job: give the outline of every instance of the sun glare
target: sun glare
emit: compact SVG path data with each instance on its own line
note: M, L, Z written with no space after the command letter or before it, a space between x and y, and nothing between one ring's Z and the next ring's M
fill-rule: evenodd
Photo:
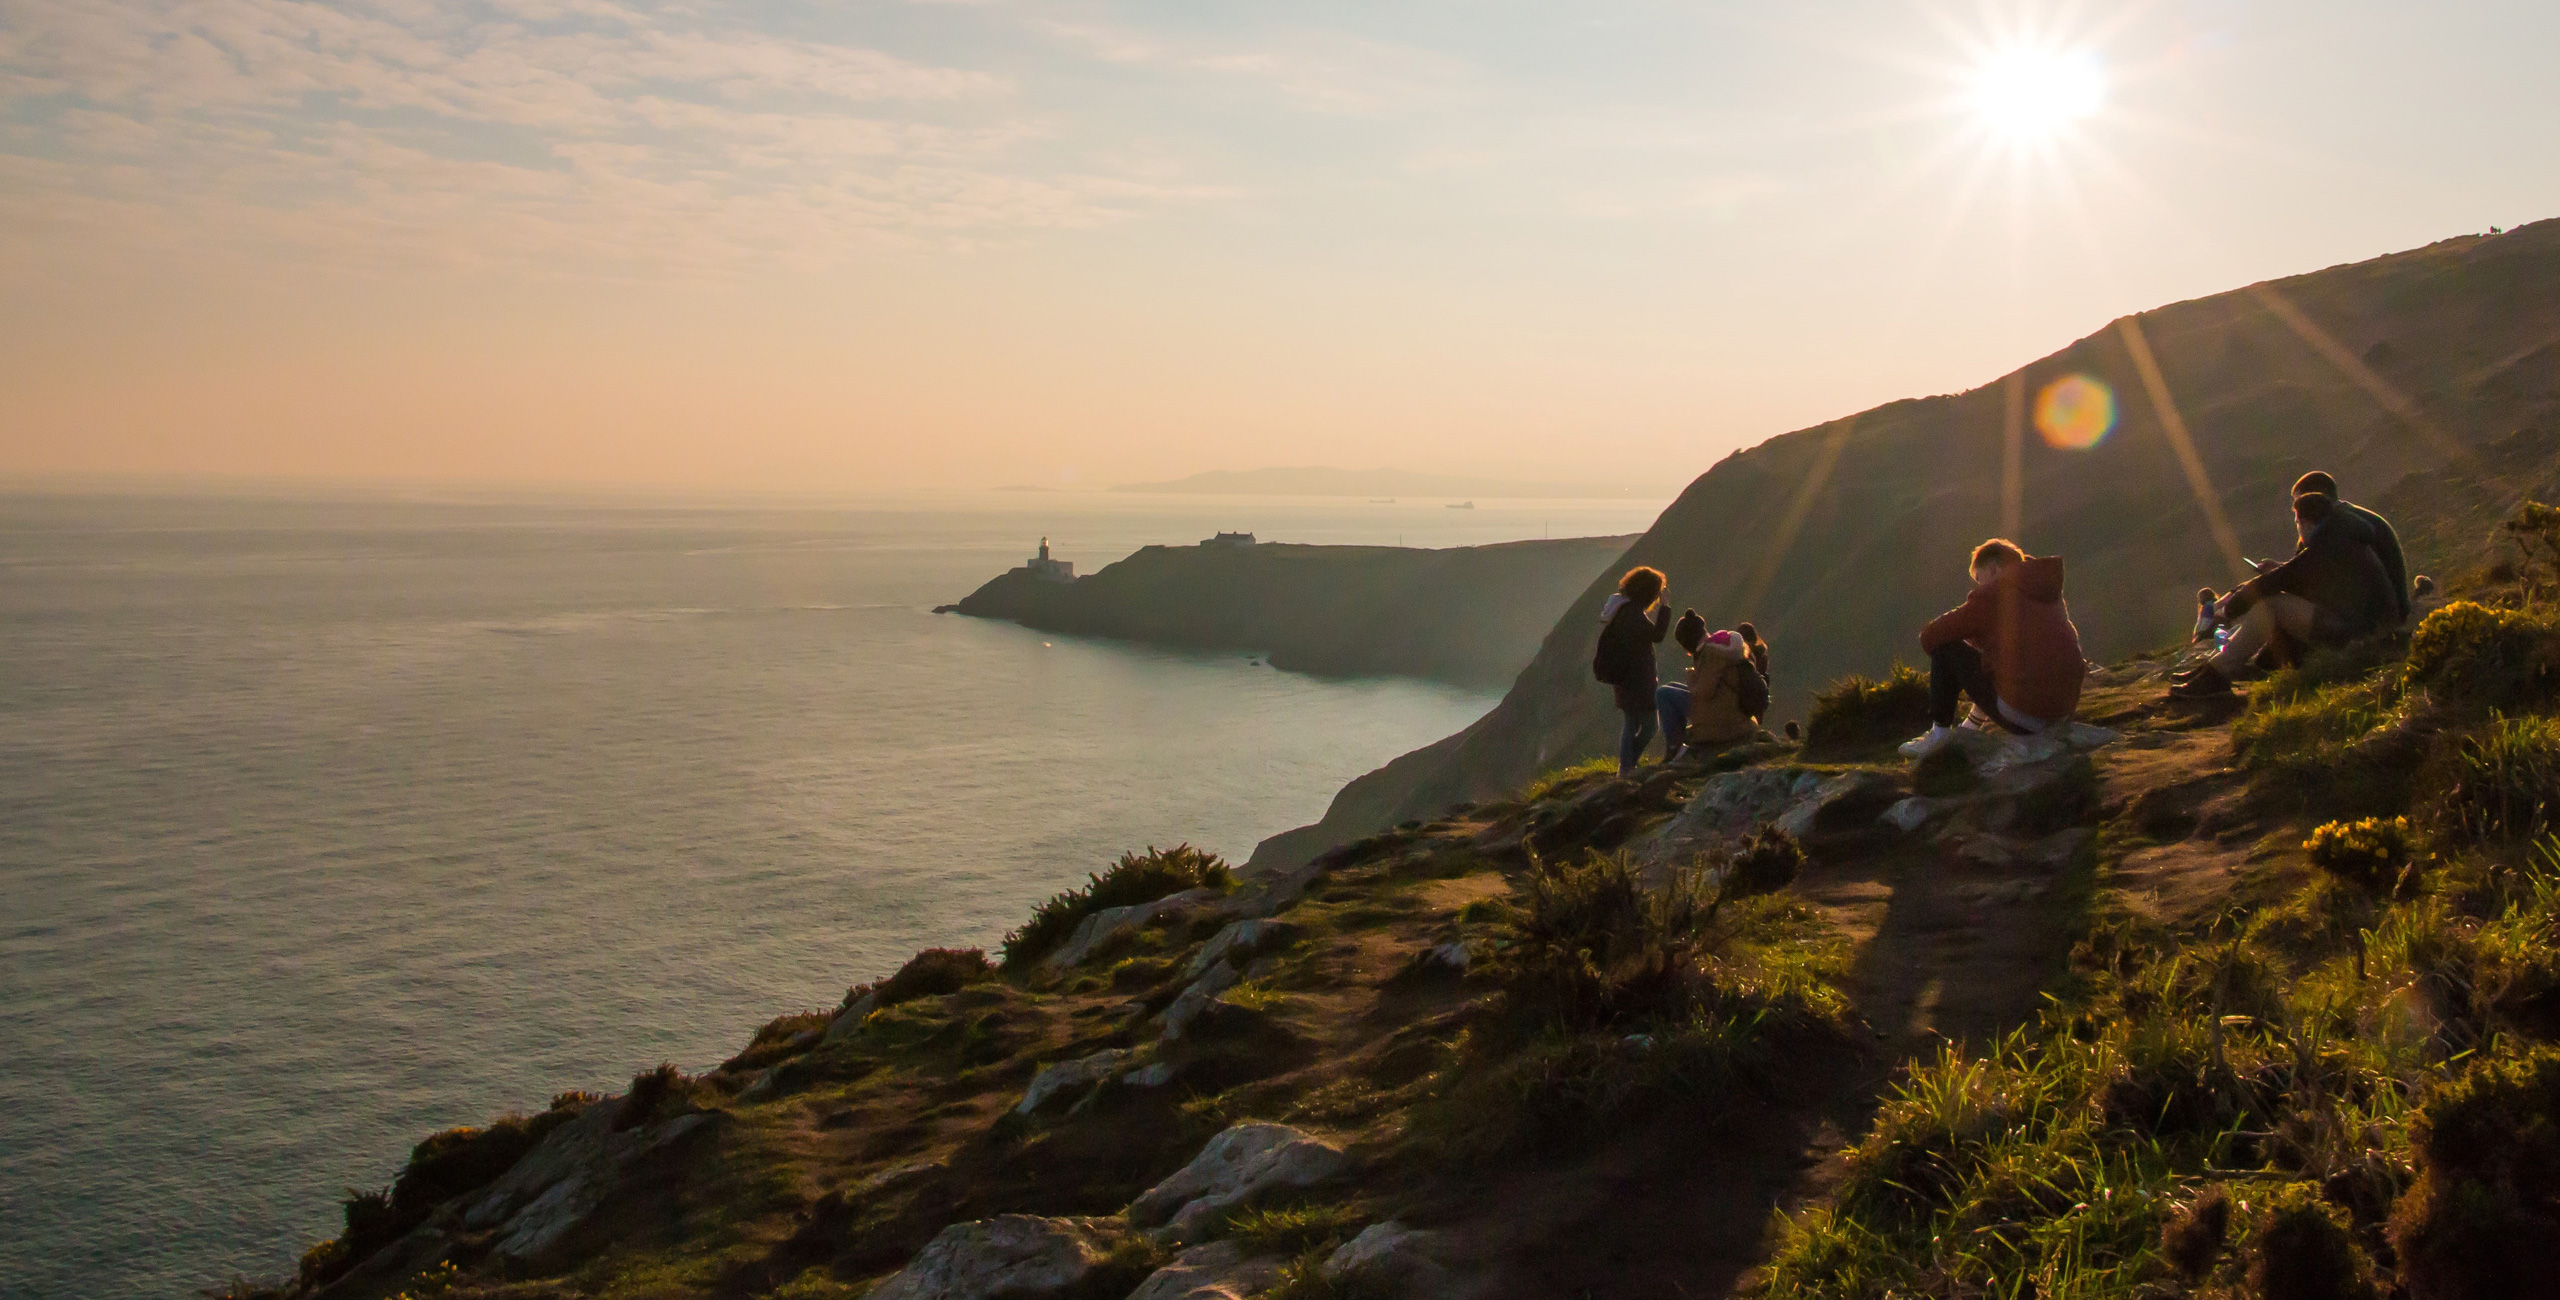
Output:
M2011 50L1993 56L1974 72L1973 95L1977 108L1993 131L2018 142L2048 140L2096 112L2105 97L2106 80L2095 56L2087 52L2057 52L2038 50Z

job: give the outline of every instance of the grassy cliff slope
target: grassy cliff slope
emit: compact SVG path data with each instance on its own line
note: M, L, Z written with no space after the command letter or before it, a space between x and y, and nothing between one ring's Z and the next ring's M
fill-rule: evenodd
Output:
M1624 556L1668 571L1674 604L1695 606L1719 627L1751 619L1775 642L1776 714L1802 717L1810 690L1847 672L1878 674L1913 648L1915 628L1962 597L1966 551L2000 530L2008 404L2072 373L2095 377L2113 391L2120 417L2112 434L2090 450L2061 450L2026 432L2018 541L2069 561L2068 597L2090 657L2102 662L2175 637L2190 624L2196 587L2232 581L2119 321L2005 378L1963 393L1894 403L1736 452L1698 478ZM2387 509L2401 522L2415 571L2438 571L2478 555L2497 516L2546 478L2560 426L2560 220L2464 239L2143 312L2132 320L2190 433L2204 480L2249 556L2289 551L2288 485L2304 469L2328 468L2352 498ZM1586 668L1608 577L1599 576L1566 605L1504 702L1468 730L1399 759L1343 789L1321 823L1268 841L1255 862L1294 862L1365 832L1515 786L1537 772L1613 745L1616 717Z

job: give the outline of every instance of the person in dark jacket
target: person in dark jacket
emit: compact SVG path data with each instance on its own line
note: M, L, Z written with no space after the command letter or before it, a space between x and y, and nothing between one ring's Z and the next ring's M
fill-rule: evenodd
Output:
M1594 661L1595 677L1613 688L1614 700L1622 716L1619 759L1621 776L1633 772L1654 732L1658 679L1655 652L1672 622L1669 609L1661 600L1667 585L1664 573L1649 566L1639 566L1622 575L1617 593L1608 598L1601 613L1602 628Z
M2224 620L2237 620L2222 648L2169 691L2172 699L2226 698L2241 667L2280 635L2303 647L2339 644L2365 635L2401 616L2367 521L2320 493L2304 493L2293 500L2300 545L2292 557L2235 588L2221 601Z
M1975 585L1962 604L1928 623L1920 633L1921 648L1930 657L1932 728L1901 747L1903 756L1922 760L1951 741L1959 703L1969 694L1982 714L2011 734L2032 735L2065 721L2075 712L2087 669L2062 591L2065 566L2058 557L2029 557L2013 542L1994 537L1975 547L1968 567Z
M2390 584L2396 611L2392 621L2402 624L2410 623L2413 610L2412 582L2396 531L2384 516L2363 506L2341 499L2335 479L2327 472L2314 470L2301 476L2292 487L2295 496L2314 493L2328 497L2344 512L2360 519L2373 531L2372 547Z

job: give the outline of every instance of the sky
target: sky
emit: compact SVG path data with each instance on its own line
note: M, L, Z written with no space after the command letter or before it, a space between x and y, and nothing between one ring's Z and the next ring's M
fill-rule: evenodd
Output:
M1028 483L1072 488L1270 465L1367 465L1679 488L1731 449L1892 399L1976 387L2131 311L2560 212L2560 7L2545 0L2084 0L2080 3L1323 0L896 0L613 3L608 0L0 0L0 482L136 476L839 493Z

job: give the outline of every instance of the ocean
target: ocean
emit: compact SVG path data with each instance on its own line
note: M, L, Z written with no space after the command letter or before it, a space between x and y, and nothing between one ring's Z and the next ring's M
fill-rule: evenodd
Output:
M1315 680L1228 654L1153 650L929 613L1030 554L1042 535L1086 572L1149 542L1186 543L1228 528L1296 542L1444 545L1641 531L1662 503L1382 503L1018 493L882 498L823 508L358 497L337 500L0 495L0 1279L6 1300L188 1295L236 1275L275 1276L336 1227L345 1189L385 1185L417 1138L581 1088L614 1091L657 1061L708 1069L778 1013L827 1006L926 945L991 945L1034 904L1128 850L1187 841L1242 859L1260 837L1315 819L1342 782L1480 717L1493 697L1407 680Z

